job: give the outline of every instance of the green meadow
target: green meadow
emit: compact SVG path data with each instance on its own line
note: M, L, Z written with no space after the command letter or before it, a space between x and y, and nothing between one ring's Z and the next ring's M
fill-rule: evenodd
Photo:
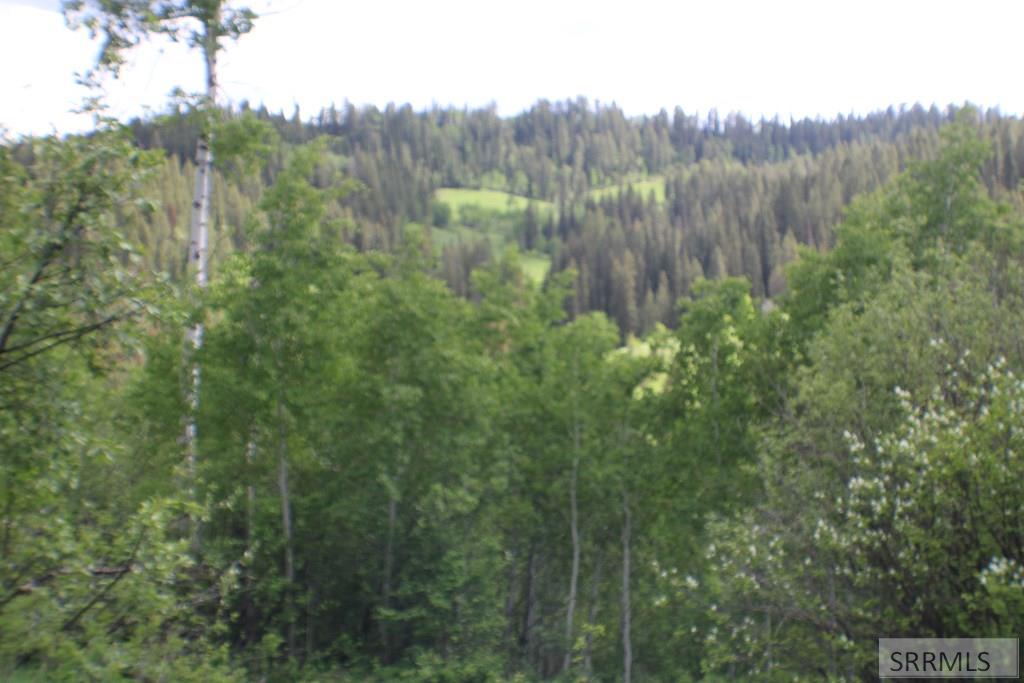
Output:
M519 259L521 267L526 276L533 282L537 284L541 284L550 269L551 263L550 259L547 255L534 252L520 253Z
M440 188L434 193L435 200L449 205L452 211L452 223L445 228L431 227L431 238L435 248L439 251L450 245L483 237L487 239L495 256L500 255L506 247L516 241L508 220L502 220L504 215L524 212L531 203L542 217L555 211L554 202L533 199L499 190L463 188ZM587 195L596 200L617 195L628 187L645 198L653 192L658 203L665 201L665 183L663 175L656 175L642 178L629 179L622 183L591 190ZM529 252L520 255L520 263L526 275L534 282L541 283L550 269L550 258L543 253ZM481 211L483 219L479 225L471 227L460 222L463 218L462 209L471 207Z
M464 206L475 206L488 211L503 212L513 211L517 212L525 211L528 205L532 202L539 212L553 211L554 207L552 202L530 199L522 196L495 190L460 188L439 188L435 194L435 200L451 205L454 215L458 216L460 208Z
M622 183L593 189L588 192L588 196L596 201L606 197L616 196L629 186L635 192L646 198L653 192L658 203L663 203L665 199L665 179L660 174L636 180L628 180Z
M508 215L523 213L531 203L542 216L555 210L552 202L532 200L525 197L501 191L461 188L441 188L435 192L435 200L449 205L452 210L452 223L446 228L431 227L431 239L435 249L439 251L450 245L477 240L483 238L489 242L492 255L499 257L508 246L515 244L514 226ZM526 276L536 283L542 283L550 268L550 258L543 253L529 252L519 254L519 262ZM461 223L464 207L473 207L480 212L480 224L473 227Z

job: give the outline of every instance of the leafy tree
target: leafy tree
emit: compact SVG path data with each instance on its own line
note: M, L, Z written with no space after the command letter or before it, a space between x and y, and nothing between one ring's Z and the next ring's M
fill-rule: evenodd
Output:
M450 204L443 202L434 202L431 207L432 215L432 225L439 228L446 228L450 225L452 217L452 210Z
M116 232L116 210L123 204L141 201L136 192L153 157L134 148L123 131L101 130L89 136L34 141L32 162L25 166L14 164L7 148L0 150L0 199L7 222L0 237L9 260L2 275L3 337L0 359L0 459L2 527L0 542L0 671L29 666L56 680L121 680L169 677L181 680L230 680L225 653L210 644L208 622L195 606L203 604L216 611L231 577L215 583L211 596L202 596L186 578L195 566L174 531L176 518L199 512L172 492L121 497L106 484L131 457L108 411L120 401L116 389L120 369L133 357L134 341L158 299L152 281L136 270L132 247Z
M983 226L963 232L964 245L932 239L932 224L914 217L930 215L924 195L943 205L950 194L922 193L917 183L922 175L937 187L945 186L940 167L969 188L976 188L976 176L960 176L958 142L935 162L896 182L907 194L891 190L884 202L902 209L860 234L866 247L870 233L893 235L883 268L854 267L844 303L820 304L822 327L808 342L805 367L796 372L797 386L784 420L762 437L758 469L765 487L764 501L732 521L715 524L709 554L712 563L713 623L705 635L706 671L736 675L854 678L871 671L873 653L863 645L882 631L947 635L964 632L992 633L1012 627L1000 588L988 593L986 567L1011 572L1016 551L980 529L962 538L953 527L976 522L1005 535L1003 521L988 517L971 466L996 490L1005 481L998 468L1007 451L989 439L1013 423L1007 415L993 433L988 413L1001 414L1001 392L1013 393L999 366L1019 370L1020 300L1024 287L1017 252L992 246L1014 244L1018 231L1006 210L972 189L952 204L968 224L985 215ZM911 214L901 202L901 197L919 201ZM1006 490L1001 499L1012 507L1017 494ZM807 290L796 290L793 298L807 305ZM908 225L924 233L898 231Z
M677 338L679 345L663 402L666 417L671 421L670 448L681 454L694 472L689 479L690 490L685 496L688 500L733 501L751 486L742 467L753 459L755 428L758 418L764 417L766 387L760 385L758 374L758 356L769 351L768 344L761 344L763 322L750 295L748 281L732 278L720 282L698 281L691 301L684 301Z
M185 39L191 47L201 49L205 68L205 92L199 101L202 121L196 147L196 175L193 195L187 268L195 273L196 283L201 290L207 286L209 227L213 173L213 118L217 111L218 78L217 61L223 38L235 39L251 30L255 14L247 8L232 9L224 0L115 0L111 2L88 2L84 0L64 0L63 9L73 27L85 26L93 36L102 35L103 43L97 58L95 73L118 75L125 59L124 53L152 34L164 35L175 41ZM186 457L191 471L195 473L197 453L195 413L199 403L199 365L193 365L189 395L190 411L185 430ZM194 351L202 347L203 321L196 321L186 330L186 339ZM197 525L193 542L198 546L199 540Z
M955 123L941 129L942 145L936 160L912 162L908 170L882 191L854 202L838 235L837 247L824 255L805 251L786 273L791 290L783 305L794 322L795 343L802 344L823 326L830 310L838 304L869 299L891 275L896 261L906 257L914 269L931 269L937 264L937 255L947 250L962 255L971 243L980 241L994 250L1018 251L1017 231L1007 205L988 199L981 181L982 162L991 152L979 136L973 121L974 111L966 108Z
M227 315L210 340L216 346L210 355L213 406L208 414L212 433L227 436L228 452L246 453L244 460L210 463L214 485L221 480L221 473L247 471L248 486L253 486L254 453L272 453L276 468L276 485L281 524L279 537L283 569L281 589L288 656L296 655L297 588L292 492L290 480L294 450L312 430L311 400L329 357L329 340L333 326L325 316L335 312L332 303L349 272L344 256L319 227L324 208L323 194L308 182L318 157L316 148L299 149L262 201L263 220L252 223L253 253L240 261L211 303ZM246 520L247 554L252 554L254 510L250 509ZM255 489L247 491L251 507Z

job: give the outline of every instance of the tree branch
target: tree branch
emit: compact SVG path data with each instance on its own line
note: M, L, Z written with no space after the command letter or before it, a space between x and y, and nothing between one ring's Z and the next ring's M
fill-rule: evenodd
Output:
M77 200L65 219L61 228L58 241L50 242L44 250L40 261L32 277L25 287L19 299L8 316L0 333L0 355L4 352L17 320L33 289L41 280L46 269L54 258L67 243L65 236L70 227L84 210L84 198L80 192Z
M69 631L81 618L85 614L111 591L119 582L122 578L130 572L134 561L145 534L140 530L138 537L135 542L128 559L124 564L117 568L100 570L95 570L91 573L95 575L102 571L101 575L108 575L113 574L114 578L95 594L92 599L81 608L61 626L61 631Z
M52 349L59 345L77 340L92 332L129 316L131 312L114 314L98 322L69 331L67 335L56 339L51 343L24 354L17 358L0 365L0 372ZM42 342L45 337L35 340L32 344ZM24 344L19 348L25 348Z

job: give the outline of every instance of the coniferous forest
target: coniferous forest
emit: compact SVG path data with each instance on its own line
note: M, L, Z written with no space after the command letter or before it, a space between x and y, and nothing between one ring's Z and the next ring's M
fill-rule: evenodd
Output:
M259 105L218 106L215 75L218 55L260 20L218 1L66 3L67 16L107 37L94 73L116 74L140 35L174 31L205 56L210 90L159 115L123 124L100 116L89 134L7 139L0 148L0 676L13 681L464 681L866 681L878 678L877 639L888 635L1016 637L1024 622L1024 120L967 106L901 108L828 120L760 120L674 111L630 118L612 103L542 101L512 117L493 109L327 106L319 112L274 113Z

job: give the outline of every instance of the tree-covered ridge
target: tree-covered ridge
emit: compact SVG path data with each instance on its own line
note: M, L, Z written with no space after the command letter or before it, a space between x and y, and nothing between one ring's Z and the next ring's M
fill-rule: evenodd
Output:
M917 129L934 130L951 119L955 110L924 109L918 106L857 117L783 122L775 120L750 121L735 113L723 119L714 111L703 121L677 107L672 114L629 118L617 106L579 100L553 103L542 101L518 115L502 118L491 108L472 110L446 108L415 112L410 105L385 107L332 106L305 120L297 109L290 118L242 104L242 111L251 111L258 119L271 122L287 141L296 144L324 135L337 139L336 152L355 159L361 153L376 160L421 165L437 187L488 187L538 199L569 203L582 199L587 190L614 185L633 174L656 175L675 165L687 165L729 157L743 164L771 164L801 155L815 156L841 145L875 140L893 142ZM182 159L190 157L196 129L186 120L174 119L158 123L140 121L131 125L143 147L161 147Z
M2 150L3 307L0 527L0 670L52 680L763 680L870 679L878 633L1012 635L1020 629L1023 500L1017 452L1024 297L1024 218L1016 205L992 199L992 131L967 112L936 135L916 136L933 151L852 202L829 250L803 250L781 275L788 285L767 307L750 279L695 279L686 298L664 304L675 331L659 328L641 345L620 349L620 322L583 307L579 273L558 269L541 285L525 275L512 254L472 271L464 297L433 276L428 231L411 231L392 253L356 249L341 237L358 229L358 217L340 223L340 165L328 140L286 148L261 172L273 181L244 216L245 231L222 259L198 310L152 275L119 230L130 213L165 210L139 197L168 164L114 131ZM580 218L551 217L552 227L578 220L584 238L605 239L598 217L671 205L705 166L748 178L740 163L715 161L699 165L667 190L664 205L626 193L586 205ZM208 324L201 350L202 396L193 413L199 437L196 472L186 469L180 433L188 405L181 329L201 317ZM827 153L755 169L769 174L830 157ZM612 245L618 278L633 251Z
M747 276L757 297L777 297L784 289L783 270L802 246L829 249L846 206L858 195L876 189L915 160L934 158L938 148L938 127L956 112L916 108L827 121L749 122L738 116L698 120L677 109L673 115L627 118L620 109L580 102L542 103L517 116L502 119L491 109L414 111L409 107L327 109L309 121L246 108L232 116L271 124L281 138L262 173L246 172L228 162L215 180L213 260L246 246L244 220L275 175L289 147L321 137L327 141L315 182L321 187L340 170L359 181L359 189L327 207L339 238L363 250L398 250L410 228L426 233L436 272L459 294L468 295L472 270L517 247L537 277L572 269L578 274L574 312L601 310L615 319L623 333L650 331L657 322L673 325L672 303L702 277ZM142 146L162 148L172 153L157 185L163 209L135 220L152 264L180 277L183 262L181 220L187 214L192 167L187 160L197 128L184 113L131 125ZM995 149L984 168L985 183L993 197L1014 197L1024 160L1020 120L990 112L976 124Z

